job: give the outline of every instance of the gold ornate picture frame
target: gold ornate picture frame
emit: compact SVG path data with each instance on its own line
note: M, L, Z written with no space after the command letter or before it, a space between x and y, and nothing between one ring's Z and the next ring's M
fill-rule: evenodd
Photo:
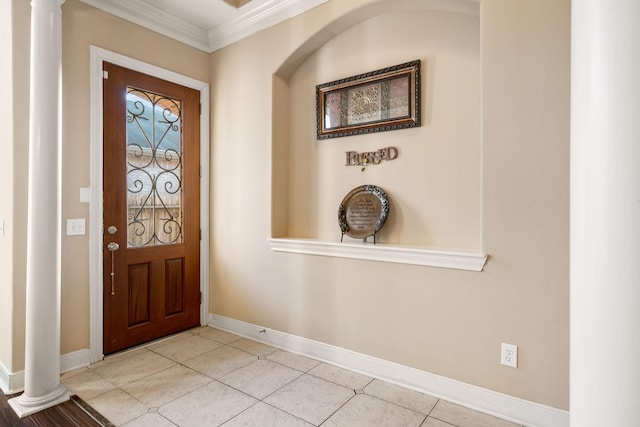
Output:
M323 139L408 128L420 126L420 59L409 62L323 84L316 85L316 107L317 139Z

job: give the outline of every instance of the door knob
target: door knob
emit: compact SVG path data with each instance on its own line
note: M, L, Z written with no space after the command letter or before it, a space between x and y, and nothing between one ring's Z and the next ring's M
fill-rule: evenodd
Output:
M111 242L107 244L107 249L112 252L117 251L119 248L119 244L115 242Z

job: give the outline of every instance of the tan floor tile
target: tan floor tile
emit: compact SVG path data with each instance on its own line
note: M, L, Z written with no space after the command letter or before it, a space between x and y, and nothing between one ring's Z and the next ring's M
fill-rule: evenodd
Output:
M275 352L270 354L265 358L303 372L306 372L318 365L320 362L316 360L312 359L282 350L279 350Z
M77 373L72 376L63 377L62 382L70 391L86 401L105 393L116 389L116 386L103 378L92 370L86 369L82 372Z
M255 355L264 357L276 351L277 349L262 343L244 338L228 344L231 346L241 350Z
M262 399L302 375L302 372L265 359L260 359L221 378L219 381L258 399Z
M518 427L518 425L505 420L472 410L440 399L429 415L431 417L454 425L460 427Z
M386 382L379 380L374 380L364 388L364 392L369 395L403 407L426 415L430 413L438 401L435 397L414 391Z
M158 412L177 425L183 427L205 426L210 427L218 426L240 413L258 401L215 380L205 386L181 397L161 407Z
M436 419L434 418L428 417L422 425L421 427L457 427L452 424L447 423Z
M371 426L380 427L420 427L426 416L418 413L370 396L363 394L359 394L354 397L345 405L333 414L322 426L331 427L367 427Z
M83 367L62 373L61 374L61 381L63 381L71 377L91 371L88 367Z
M348 370L324 363L321 364L312 369L308 373L310 374L349 388L355 390L363 389L367 384L371 382L373 378L353 372Z
M89 400L87 402L88 404L114 424L118 426L123 424L136 418L147 412L148 408L129 395L119 389L116 389Z
M356 394L352 390L333 383L304 373L303 375L266 398L264 402L282 410L315 425L319 425Z
M188 332L183 332L159 339L146 344L144 348L148 350L153 350L153 348L171 343L177 341L197 335L190 331L186 331Z
M513 423L389 383L301 356L210 327L192 329L153 344L118 353L88 367L65 373L61 380L68 388L116 425L131 427L209 426L240 427L308 427L312 425L356 427L414 426L429 427L519 427Z
M136 348L132 349L125 350L121 352L110 355L104 357L104 359L88 366L89 369L95 369L102 368L113 363L120 361L124 359L136 356L142 354L149 352L146 348Z
M169 368L122 387L123 390L141 402L149 407L158 407L182 396L212 381L210 378L190 369L180 365L176 365Z
M196 333L201 336L224 344L229 344L242 338L240 336L210 327L204 327L199 329Z
M123 427L175 427L175 424L171 422L165 418L161 415L156 413L147 413L135 419L124 424Z
M171 366L175 365L175 362L145 349L136 352L128 357L119 359L116 361L111 361L107 364L103 366L95 368L95 372L115 385L120 386L133 382L158 372Z
M313 425L306 422L285 412L264 403L259 402L254 405L229 421L222 427L253 427L257 426L264 427L313 427Z
M217 379L222 377L257 360L257 356L245 352L228 346L224 346L191 359L187 360L183 364L211 378Z
M197 335L188 335L168 342L156 344L147 348L167 358L180 363L197 356L215 349L223 345L222 344Z

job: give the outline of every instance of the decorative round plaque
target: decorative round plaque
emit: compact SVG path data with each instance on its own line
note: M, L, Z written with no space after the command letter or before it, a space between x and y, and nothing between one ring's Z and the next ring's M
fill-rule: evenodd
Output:
M374 185L364 185L355 188L348 193L344 198L338 209L338 221L342 234L354 238L366 238L373 235L375 240L375 234L382 228L389 214L389 203L386 193L380 188Z

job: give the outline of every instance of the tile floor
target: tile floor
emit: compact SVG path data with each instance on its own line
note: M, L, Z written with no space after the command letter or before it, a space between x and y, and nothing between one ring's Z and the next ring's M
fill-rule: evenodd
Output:
M202 327L185 332L165 340L109 357L93 365L64 374L61 382L117 426L187 427L208 426L239 427L339 427L402 427L406 426L425 427L515 427L515 424L379 380L287 352L210 327Z

